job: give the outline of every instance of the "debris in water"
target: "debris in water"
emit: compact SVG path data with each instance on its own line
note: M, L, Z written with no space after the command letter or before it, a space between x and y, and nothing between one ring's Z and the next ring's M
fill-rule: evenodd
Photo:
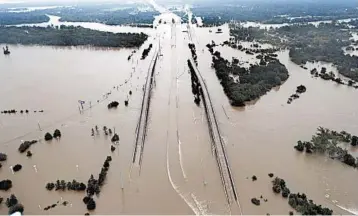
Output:
M116 149L112 144L111 148L111 152L114 152Z
M257 178L254 174L252 177L252 181L256 181L257 179Z
M271 179L274 175L273 173L269 173L268 175Z

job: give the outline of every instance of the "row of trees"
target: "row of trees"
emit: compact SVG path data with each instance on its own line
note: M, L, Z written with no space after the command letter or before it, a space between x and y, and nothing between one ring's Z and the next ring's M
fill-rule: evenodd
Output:
M67 26L53 27L49 26L45 28L43 27L8 27L0 26L0 43L11 44L22 44L27 45L31 44L42 45L71 46L81 46L85 45L107 47L139 47L146 41L148 37L146 34L128 33L114 33L92 30L81 27Z
M282 197L287 198L288 198L288 204L295 210L303 215L332 215L333 211L330 209L314 203L313 200L308 199L306 195L304 193L300 194L301 193L294 194L296 193L291 193L290 189L287 186L285 180L280 178L276 177L272 182L273 187L272 188L275 193L281 193ZM293 212L290 212L290 215L293 215Z

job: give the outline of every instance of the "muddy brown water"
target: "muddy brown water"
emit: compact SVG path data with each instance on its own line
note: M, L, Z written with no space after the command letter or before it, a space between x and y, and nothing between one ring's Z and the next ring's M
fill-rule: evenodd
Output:
M9 154L0 171L1 179L11 179L14 186L9 192L0 192L0 196L7 197L13 192L25 207L25 214L83 214L88 211L82 201L85 193L46 191L45 183L61 179L87 182L91 173L97 176L107 155L113 156L106 182L99 197L95 199L97 203L96 214L241 214L236 208L230 208L227 204L215 159L212 155L204 109L194 104L187 64L190 52L187 46L189 38L184 25L159 25L157 30L128 62L127 58L133 49L101 49L28 46L10 46L11 56L0 56L0 109L30 109L30 114L0 115L0 140L1 152ZM238 193L242 214L287 214L291 209L283 198L272 193L269 172L285 179L291 191L305 193L317 203L332 208L336 214L348 214L340 206L354 212L358 202L358 190L355 185L358 174L355 170L338 162L317 156L307 156L297 153L293 148L297 140L309 140L319 126L358 134L356 109L358 90L311 77L310 73L289 60L287 51L279 52L279 59L289 69L290 77L285 83L244 108L231 107L211 66L211 57L205 45L213 40L218 43L229 39L228 26L222 26L223 34L210 33L208 28L194 28L192 37L197 49L199 68L208 86L227 150ZM155 72L155 83L151 102L148 132L141 169L131 163L136 128L140 110L142 91L150 62L157 48L161 53ZM58 127L63 135L59 141L41 142L32 146L33 158L28 158L16 151L22 140L40 139L48 131L52 132ZM115 152L110 152L110 138L105 136L101 129L105 125L116 130L120 136L120 143ZM307 92L290 105L285 104L288 98L301 83L307 87ZM236 57L245 58L245 54L227 47L216 47L227 58ZM46 212L43 208L61 200L68 200L70 205L57 207ZM141 51L153 42L153 49L146 60L140 60ZM269 200L257 207L251 204L250 198L262 196ZM120 102L118 109L108 110L107 105L112 99ZM9 167L18 163L24 166L20 172L13 174ZM91 138L91 130L96 124L100 127L100 134ZM84 113L80 114L78 108L78 100L86 101ZM1 206L0 213L7 214L7 207ZM257 175L258 181L251 182L251 175ZM129 97L129 106L125 107L123 101ZM44 113L31 112L42 109ZM133 95L129 96L128 91L133 90ZM112 92L107 98L102 95ZM90 100L93 108L88 108ZM39 131L38 122L43 130Z

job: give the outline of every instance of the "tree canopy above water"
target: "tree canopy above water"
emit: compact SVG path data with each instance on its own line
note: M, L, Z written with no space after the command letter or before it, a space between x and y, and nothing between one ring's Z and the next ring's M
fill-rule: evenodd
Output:
M68 46L81 46L85 45L105 47L139 47L145 42L148 37L146 34L128 33L114 33L92 30L81 27L68 26L52 27L49 26L45 28L43 27L10 27L0 26L0 43L9 44L21 44L28 45L32 44L37 45L45 45Z

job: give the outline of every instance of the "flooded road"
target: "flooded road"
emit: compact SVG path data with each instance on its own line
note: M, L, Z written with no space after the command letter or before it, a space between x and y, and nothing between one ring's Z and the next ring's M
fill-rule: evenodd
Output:
M12 179L14 188L7 192L0 191L0 197L8 197L13 192L25 207L25 214L83 214L87 211L82 199L85 193L46 191L45 184L59 179L70 180L74 179L86 183L91 173L97 176L107 155L112 155L113 160L100 196L96 198L97 208L92 214L241 214L236 205L228 206L215 159L212 153L209 134L203 106L196 107L191 89L191 82L187 61L191 55L188 42L195 43L198 56L198 67L208 87L226 148L236 187L242 214L286 214L291 210L286 200L273 194L268 173L272 173L286 180L288 187L294 192L304 192L317 203L333 209L337 215L357 211L358 191L355 186L358 173L353 169L338 162L321 157L298 154L293 148L298 140L309 140L319 125L338 131L343 130L358 135L357 90L311 77L310 73L289 60L287 51L279 52L279 59L289 69L290 77L282 86L271 91L254 103L243 108L231 107L211 66L211 56L205 45L213 40L218 44L229 39L228 25L224 25L222 34L209 33L209 28L197 28L192 25L191 38L186 31L188 26L177 23L177 16L165 12L159 19L168 22L158 26L146 43L135 53L129 62L126 58L134 51L130 49L67 48L32 46L10 46L11 56L0 56L0 92L1 100L0 109L30 109L30 114L0 115L0 138L1 152L8 153L8 161L2 163L1 179ZM141 168L132 162L136 129L140 112L144 85L156 50L159 56L155 69L146 140ZM42 139L46 132L52 132L57 128L62 131L62 139L49 142L42 141L29 149L34 153L31 159L16 151L22 140ZM104 125L113 129L120 135L120 142L115 152L110 152L110 137L104 135L101 129ZM216 47L228 60L232 57L250 60L243 52L226 47ZM286 104L288 98L301 83L307 87L307 92L291 105ZM61 200L68 200L70 205L57 207L46 212L43 208ZM258 206L252 205L251 198L262 196L269 200ZM140 60L142 51L153 43L153 48L146 60ZM112 110L107 110L107 104L114 99L120 102L119 108ZM21 163L24 168L14 175L8 167ZM81 114L78 109L78 100L85 100L85 111ZM99 126L100 132L92 138L90 129ZM252 175L259 177L257 181L251 182ZM4 206L0 212L5 215L8 211ZM124 106L125 99L129 99L129 107ZM33 110L44 110L44 113L34 113Z

